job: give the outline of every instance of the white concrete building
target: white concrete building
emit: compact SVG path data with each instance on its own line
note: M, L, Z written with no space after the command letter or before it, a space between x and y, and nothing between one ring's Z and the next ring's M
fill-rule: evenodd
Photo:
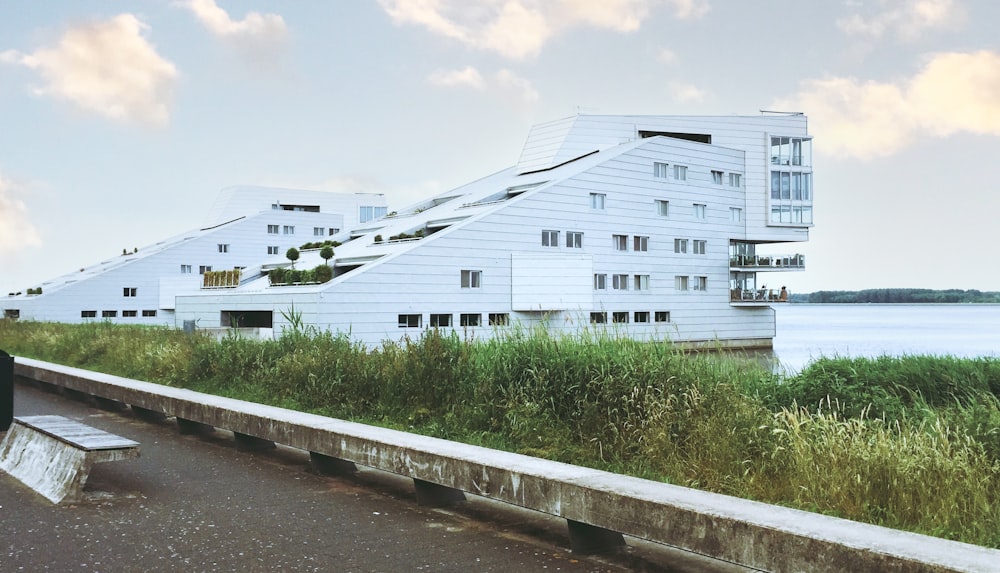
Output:
M813 221L812 148L804 115L764 113L758 116L683 117L679 116L576 116L534 126L515 166L351 229L350 240L335 249L333 280L320 284L270 285L267 266L252 267L258 278L247 277L236 287L177 294L176 325L189 321L201 327L240 326L281 329L297 314L305 324L348 335L371 346L433 328L457 329L475 337L488 337L517 323L570 333L586 328L610 328L637 338L739 346L770 346L776 328L772 304L783 298L777 289L763 289L763 272L804 270L802 255L762 256L758 245L805 241ZM323 264L317 251L306 251L297 266L300 270Z
M108 320L117 323L175 325L175 297L182 291L197 291L202 287L204 272L241 268L244 276L258 276L262 265L286 261L285 252L304 243L347 236L344 230L386 215L386 200L382 194L349 194L274 188L241 186L224 189L208 212L204 226L151 245L126 251L105 260L35 286L22 293L0 298L4 317L73 323L91 320Z

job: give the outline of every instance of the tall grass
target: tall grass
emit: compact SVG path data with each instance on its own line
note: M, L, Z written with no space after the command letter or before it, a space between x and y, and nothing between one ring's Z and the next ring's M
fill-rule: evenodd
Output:
M1000 548L1000 360L918 356L869 359L821 358L792 378L778 377L753 361L720 354L689 355L668 344L643 343L597 331L570 337L514 328L491 340L471 341L457 332L429 331L419 338L387 343L372 352L345 336L299 328L272 342L230 337L218 341L169 329L112 326L108 324L69 325L0 321L0 347L8 352L173 385L413 431L901 528Z

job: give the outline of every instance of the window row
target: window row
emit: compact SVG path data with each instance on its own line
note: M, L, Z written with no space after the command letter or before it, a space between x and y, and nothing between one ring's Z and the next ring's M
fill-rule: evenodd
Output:
M612 311L611 318L613 323L630 323L630 316L633 323L650 323L651 313L648 311L635 311L631 313L627 311ZM590 313L590 322L593 324L604 324L608 322L608 313L603 311ZM652 313L654 321L660 323L670 322L670 311L656 311Z
M626 291L630 289L630 285L633 290L642 291L649 290L650 286L650 275L646 274L641 274L631 275L627 274L610 274L611 280L610 282L612 290ZM594 290L607 290L609 282L608 279L609 274L594 274Z
M679 275L675 277L675 290L682 291L694 290L695 291L707 291L707 276L687 276Z
M295 225L286 225L282 226L274 224L267 224L267 234L279 234L279 229L281 229L285 235L295 235ZM316 230L319 229L320 231L324 228L314 228L314 234L316 234ZM330 229L331 233L329 234L334 234L332 231L335 229Z
M612 236L613 248L617 251L627 252L629 249L630 240L628 235L620 235L614 234ZM644 252L648 251L649 240L649 236L633 236L631 243L633 252Z
M812 207L803 206L776 205L771 207L771 217L770 219L772 223L790 223L813 224Z
M770 150L771 164L780 165L808 166L812 165L812 142L810 138L785 137L775 136L770 139Z
M667 200L654 200L655 210L656 214L663 217L670 217L670 202ZM699 203L692 203L692 213L694 218L699 219L705 219L707 212L707 205Z
M671 178L678 181L686 181L688 168L687 166L677 164L671 165L664 162L653 162L653 171L654 177L664 179ZM727 175L724 171L718 170L710 170L712 181L715 185L722 185L725 183L732 187L740 187L742 183L742 174L733 172Z
M383 217L387 215L387 207L383 206L359 206L359 222L364 223Z
M184 264L180 265L181 274L192 274L192 265ZM199 265L199 274L204 274L213 270L211 265Z
M688 253L688 246L690 241L692 247L691 252L694 254L702 255L706 254L707 246L707 240L692 240L680 238L674 238L674 252L678 254L684 254Z
M541 240L542 246L551 247L559 247L560 243L559 236L561 231L553 230L543 230ZM583 233L575 231L568 231L565 233L566 239L565 246L568 248L582 248L583 244Z
M428 325L433 328L454 327L454 315L450 313L430 313ZM423 326L423 314L398 314L398 327L403 328L419 328ZM475 327L482 326L482 313L460 313L458 326L465 327ZM507 326L509 322L509 313L487 313L488 326Z
M812 173L806 173L783 171L771 171L771 200L789 200L812 201Z
M117 318L118 314L118 310L101 310L101 318ZM97 310L81 310L81 318L97 318ZM138 316L138 310L122 310L122 317L129 318ZM157 317L157 310L141 310L141 317Z

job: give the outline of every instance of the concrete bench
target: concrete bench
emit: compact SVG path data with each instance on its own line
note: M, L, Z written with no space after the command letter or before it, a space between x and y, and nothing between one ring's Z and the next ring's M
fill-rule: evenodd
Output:
M83 488L94 464L139 457L139 443L61 416L51 415L36 416L16 417L0 446L0 469L21 481L54 503L81 501L85 499Z

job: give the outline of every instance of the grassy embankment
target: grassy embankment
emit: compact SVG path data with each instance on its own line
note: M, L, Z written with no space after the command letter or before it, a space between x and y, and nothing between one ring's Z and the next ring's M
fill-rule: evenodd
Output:
M104 323L77 325L0 321L0 348L15 354L151 381L411 431L679 484L997 548L1000 542L1000 360L921 356L869 359L821 358L796 376L782 379L750 361L723 355L687 355L665 344L648 344L598 335L563 338L516 330L494 341L468 342L456 334L430 332L420 339L369 352L341 336L298 332L267 342L231 338L218 342L173 330L114 326Z

